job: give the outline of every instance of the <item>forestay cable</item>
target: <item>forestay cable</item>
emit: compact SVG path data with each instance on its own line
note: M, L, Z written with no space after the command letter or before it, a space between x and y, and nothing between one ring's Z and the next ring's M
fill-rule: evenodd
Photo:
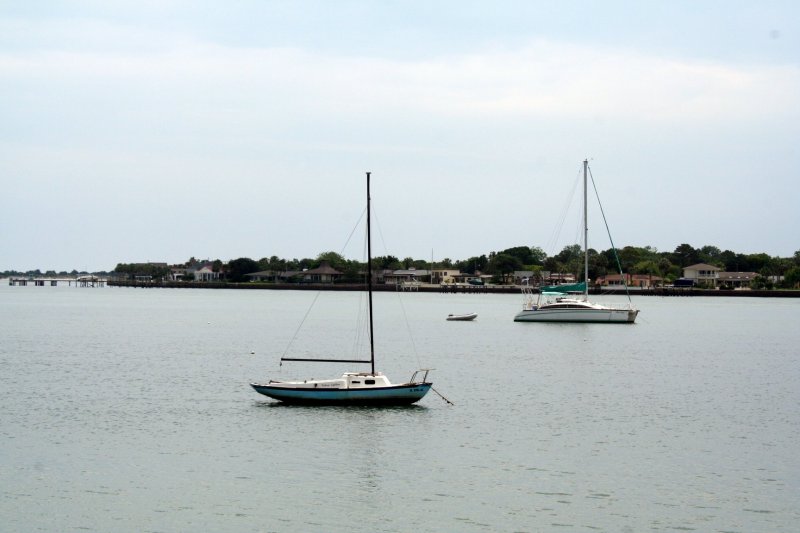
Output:
M614 244L602 205L596 185L591 172L591 168L589 166L589 175L591 179L593 188L597 199L600 210L607 232L621 278L626 291L626 294L630 303L631 299L625 276L623 272L616 248Z

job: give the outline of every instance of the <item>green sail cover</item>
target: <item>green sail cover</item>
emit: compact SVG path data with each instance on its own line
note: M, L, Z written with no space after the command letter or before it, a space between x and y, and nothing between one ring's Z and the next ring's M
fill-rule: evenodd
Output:
M553 285L540 287L540 292L553 292L562 293L575 292L579 292L583 293L586 288L585 282L578 282L580 283L571 284Z

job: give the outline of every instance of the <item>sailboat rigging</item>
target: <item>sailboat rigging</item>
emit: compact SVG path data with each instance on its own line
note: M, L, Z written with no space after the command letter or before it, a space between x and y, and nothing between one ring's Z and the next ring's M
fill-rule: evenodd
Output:
M583 160L583 225L584 281L578 284L540 287L537 297L529 283L523 286L523 309L514 317L514 321L523 322L586 322L609 323L634 323L639 311L633 305L628 295L629 304L623 307L614 307L591 302L588 298L588 191L587 183L588 160ZM567 292L582 291L580 298L566 296Z
M412 404L422 399L432 387L432 383L426 380L431 369L426 368L415 371L406 383L392 384L384 374L375 370L375 358L373 316L373 281L372 268L370 196L370 180L371 172L366 172L367 194L366 224L367 228L367 278L370 360L352 359L317 359L282 357L280 361L359 363L370 364L370 372L345 372L338 378L321 380L285 381L277 381L271 380L266 383L250 383L254 390L259 393L283 402L316 405L332 404L337 405L405 405Z

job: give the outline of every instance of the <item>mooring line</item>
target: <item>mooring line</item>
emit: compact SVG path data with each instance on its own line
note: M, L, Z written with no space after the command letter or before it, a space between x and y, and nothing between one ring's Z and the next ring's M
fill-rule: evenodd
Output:
M431 391L432 390L438 395L446 402L451 405L455 405L454 403L449 400L436 390L435 388L431 387Z

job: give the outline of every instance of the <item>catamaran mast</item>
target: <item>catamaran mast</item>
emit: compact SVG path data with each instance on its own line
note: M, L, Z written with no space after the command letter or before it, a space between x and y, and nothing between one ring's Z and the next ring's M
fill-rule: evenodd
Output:
M587 178L588 160L584 160L583 164L584 168L583 177L583 190L584 194L583 203L584 211L583 215L584 221L584 294L586 300L588 300L588 211Z
M371 229L370 222L371 218L370 213L370 172L366 172L367 180L367 240L368 258L367 265L368 287L369 326L371 374L375 375L375 366L373 330L373 315L372 292L372 285L373 281L372 276L371 253Z

